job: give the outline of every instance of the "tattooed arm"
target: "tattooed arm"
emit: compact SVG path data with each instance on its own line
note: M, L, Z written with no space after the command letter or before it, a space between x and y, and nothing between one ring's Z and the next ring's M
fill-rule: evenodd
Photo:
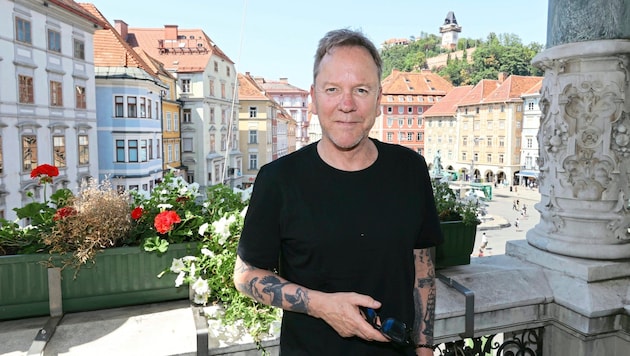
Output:
M435 275L434 265L430 255L430 249L422 249L414 250L415 270L415 284L414 293L415 317L413 331L415 336L413 339L416 344L433 345L433 335L435 312L436 298ZM423 347L416 349L416 355L433 355L433 350Z
M380 308L380 303L369 296L355 293L326 293L309 289L285 279L270 271L253 266L237 256L234 274L234 282L237 289L242 293L261 303L281 308L289 311L303 313L322 319L332 327L343 337L357 336L367 340L372 340L384 342L388 341L383 335L366 322L359 312L358 307L363 306L376 309Z

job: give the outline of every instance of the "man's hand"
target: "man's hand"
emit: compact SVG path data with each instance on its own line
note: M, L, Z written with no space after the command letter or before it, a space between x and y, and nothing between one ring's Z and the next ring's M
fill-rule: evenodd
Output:
M368 341L390 342L384 335L369 324L359 310L360 306L376 309L380 308L381 304L369 296L356 293L343 293L311 293L311 300L310 304L311 308L310 314L315 317L323 319L327 323L342 337L349 337L356 336Z

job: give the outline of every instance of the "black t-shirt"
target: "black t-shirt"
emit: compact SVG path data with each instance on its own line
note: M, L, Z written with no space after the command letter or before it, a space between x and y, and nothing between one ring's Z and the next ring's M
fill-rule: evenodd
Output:
M319 156L314 143L262 167L256 179L238 249L241 259L259 268L279 270L280 275L290 281L311 289L327 292L354 292L369 295L382 303L379 313L382 318L394 317L412 326L414 318L413 288L414 284L414 271L413 249L435 246L443 241L434 204L428 169L422 156L404 147L373 140L378 150L378 158L371 166L363 170L350 172L338 170L326 164ZM368 343L358 338L342 338L324 321L304 314L285 311L281 331L281 352L286 355L361 355L414 354L412 349L402 350L393 348L390 344Z

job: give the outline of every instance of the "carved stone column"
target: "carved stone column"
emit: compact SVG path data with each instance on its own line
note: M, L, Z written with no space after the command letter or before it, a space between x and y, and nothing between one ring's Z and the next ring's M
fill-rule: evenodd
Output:
M630 258L630 102L629 74L630 46L630 1L549 0L548 48L534 58L533 64L545 70L540 103L542 115L538 137L540 150L540 182L541 202L534 207L541 213L540 223L527 233L527 241L535 247L562 255L603 260Z

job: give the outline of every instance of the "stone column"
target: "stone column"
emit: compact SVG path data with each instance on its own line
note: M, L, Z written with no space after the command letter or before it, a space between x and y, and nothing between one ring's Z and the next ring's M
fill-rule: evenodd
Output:
M533 59L533 64L545 70L540 103L542 116L538 136L540 151L540 182L541 202L535 205L541 216L540 223L527 233L527 241L533 246L553 253L576 257L603 260L630 258L630 43L630 0L593 1L589 0L549 0L547 48Z

